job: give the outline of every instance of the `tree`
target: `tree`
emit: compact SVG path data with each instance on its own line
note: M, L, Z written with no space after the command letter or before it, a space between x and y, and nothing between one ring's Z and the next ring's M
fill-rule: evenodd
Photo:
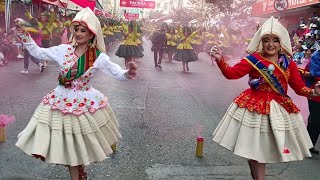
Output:
M253 0L203 0L199 2L199 0L190 0L190 4L192 4L194 8L195 9L200 12L207 14L215 15L218 14L221 16L236 16L241 13L246 12L248 16L251 12L252 4L257 1Z

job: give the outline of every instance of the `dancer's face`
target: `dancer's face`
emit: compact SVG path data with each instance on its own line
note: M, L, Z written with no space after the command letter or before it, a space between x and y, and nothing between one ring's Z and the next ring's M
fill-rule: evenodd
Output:
M47 22L47 17L46 16L42 16L41 15L40 20L42 23Z
M74 34L76 43L80 45L83 44L88 44L90 40L94 37L94 35L86 26L82 25L76 25L74 29Z
M280 41L278 37L275 35L266 35L266 36L262 38L262 49L265 54L269 56L272 56L278 54L281 47L280 45Z

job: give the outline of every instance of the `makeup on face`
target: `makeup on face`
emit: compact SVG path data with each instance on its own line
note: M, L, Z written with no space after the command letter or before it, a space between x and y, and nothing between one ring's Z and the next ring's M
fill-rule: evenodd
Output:
M84 44L89 42L93 37L93 33L85 26L79 24L74 27L74 37L77 43L80 44Z
M271 56L277 54L278 54L279 51L281 47L280 42L280 38L279 40L278 36L274 35L267 35L263 37L261 41L262 41L262 46L263 52L267 55Z

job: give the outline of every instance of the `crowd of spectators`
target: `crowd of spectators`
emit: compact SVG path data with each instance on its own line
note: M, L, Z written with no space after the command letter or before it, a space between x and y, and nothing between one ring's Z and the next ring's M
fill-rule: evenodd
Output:
M22 43L20 42L19 41L12 30L7 33L8 32L5 32L4 28L0 28L0 67L3 66L7 66L9 62L9 61L16 60L23 58L22 53Z
M320 41L319 43L320 35L320 17L316 16L315 16L308 18L306 21L304 17L301 17L300 19L298 28L293 31L292 35L293 51L294 55L293 60L299 65L303 65L308 62L313 52L320 49Z

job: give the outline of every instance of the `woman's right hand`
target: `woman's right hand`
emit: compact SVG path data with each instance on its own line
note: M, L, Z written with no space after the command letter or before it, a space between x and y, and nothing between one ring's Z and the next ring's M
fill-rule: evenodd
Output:
M318 81L315 85L314 90L316 95L319 96L320 96L320 81Z
M22 26L22 25L18 19L17 19L13 22L15 22L15 27L17 31L26 31L24 26Z

